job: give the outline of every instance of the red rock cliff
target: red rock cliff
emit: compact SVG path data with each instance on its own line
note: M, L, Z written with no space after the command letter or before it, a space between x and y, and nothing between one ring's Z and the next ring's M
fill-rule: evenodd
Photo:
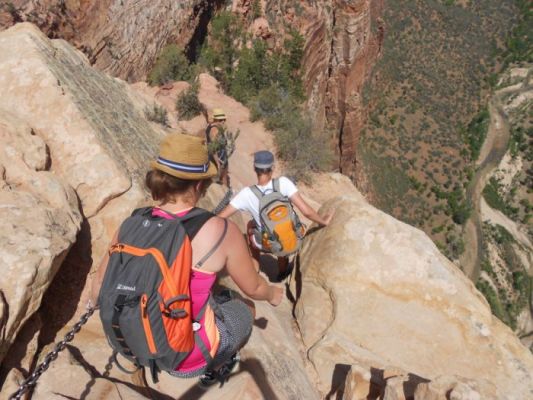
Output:
M379 18L382 5L382 0L358 0L354 1L333 1L316 9L315 19L305 27L306 47L303 65L304 71L304 81L309 98L308 105L316 120L317 126L325 131L327 136L334 141L341 171L353 178L357 163L355 156L357 144L366 115L366 111L362 101L362 89L380 52L383 33Z
M8 27L17 22L26 21L36 24L47 36L64 38L86 53L92 63L100 70L129 81L143 80L163 46L170 42L176 42L185 46L193 36L201 18L205 16L219 1L187 0L139 0L135 1L113 0L15 0L0 6L0 30Z

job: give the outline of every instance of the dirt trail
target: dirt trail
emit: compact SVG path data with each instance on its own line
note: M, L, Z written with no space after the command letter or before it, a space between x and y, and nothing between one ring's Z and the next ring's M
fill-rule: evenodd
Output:
M482 223L480 215L480 200L482 192L489 175L498 165L506 151L510 133L507 118L504 113L502 108L501 99L502 93L496 92L494 96L489 103L490 123L485 141L480 153L480 156L477 162L478 169L472 181L467 190L467 197L473 206L472 214L465 227L465 251L460 259L460 262L466 275L475 283L479 276L482 254Z
M492 171L497 168L507 149L510 136L510 126L502 104L503 97L511 93L520 93L528 89L519 84L496 91L489 103L490 123L485 141L476 164L478 168L474 177L467 190L466 196L473 206L472 214L465 226L464 232L465 244L465 251L459 260L465 274L475 283L479 277L482 255L482 223L481 202L483 190Z

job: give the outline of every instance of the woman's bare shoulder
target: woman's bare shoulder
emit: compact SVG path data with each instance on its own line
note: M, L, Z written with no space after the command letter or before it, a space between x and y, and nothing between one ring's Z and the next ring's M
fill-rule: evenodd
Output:
M227 224L226 236L230 237L234 237L236 235L241 235L240 229L238 228L236 224L229 220L216 216L212 216L203 226L198 233L197 237L207 240L216 240L216 238L221 236L224 230L224 220Z

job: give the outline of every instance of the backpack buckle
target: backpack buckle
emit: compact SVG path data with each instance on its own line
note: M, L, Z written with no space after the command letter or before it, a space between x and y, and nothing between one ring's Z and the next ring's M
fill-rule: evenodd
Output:
M200 330L201 328L201 324L199 322L195 321L192 324L193 333L194 332L196 332Z
M171 309L173 310L168 310L163 312L163 314L170 318L175 319L185 318L188 315L186 311L182 309Z

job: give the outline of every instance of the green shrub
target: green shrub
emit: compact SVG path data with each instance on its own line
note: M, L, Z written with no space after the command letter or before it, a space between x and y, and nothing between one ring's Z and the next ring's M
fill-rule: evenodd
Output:
M250 102L251 112L251 118L253 122L260 119L264 120L265 126L268 130L274 130L286 127L287 121L287 116L291 116L298 113L298 106L288 92L276 86L271 86L259 92L257 96Z
M299 70L303 53L303 37L296 32L291 32L290 39L285 40L283 50L270 51L263 40L255 40L251 48L244 48L241 52L237 69L234 71L228 86L230 95L242 102L247 103L262 90L274 85L288 92L295 101L300 102L304 100L303 85L300 77Z
M260 18L262 15L262 11L261 0L253 0L251 5L252 17L254 19Z
M148 76L148 82L151 86L164 84L171 81L190 80L192 77L192 69L182 49L180 49L176 44L172 44L165 47L162 51Z
M238 67L234 73L229 87L229 95L246 104L252 98L257 95L260 90L268 86L274 79L272 71L272 57L268 57L266 43L260 40L256 40L251 49L246 48L241 51Z
M230 11L222 11L212 19L210 34L200 53L199 63L205 67L220 81L224 88L228 88L232 77L234 66L240 55L239 44L242 40L242 36L243 30L241 21L239 17Z
M485 200L489 206L495 209L499 210L505 214L510 217L515 217L518 210L510 205L504 198L501 194L502 190L501 184L499 182L495 177L491 177L488 184L484 188L482 193Z
M523 61L528 62L533 62L533 5L530 0L517 0L516 2L520 10L520 19L507 41L507 47L503 56L506 64Z
M492 313L502 321L507 323L508 319L504 308L496 292L490 284L486 281L480 278L476 284L476 288L482 293L487 300L490 306Z
M474 162L479 156L479 154L487 133L490 120L490 114L487 108L485 107L472 120L469 124L464 134L465 140L469 148L471 158Z
M169 127L168 114L167 110L163 107L153 103L152 107L145 107L144 112L145 117L150 121L158 123L165 127Z
M178 96L176 103L176 110L178 111L178 115L180 119L188 120L202 113L204 109L198 98L198 92L199 88L197 82Z
M289 174L297 180L309 181L309 172L316 172L326 170L331 166L332 158L332 153L328 144L324 139L317 136L313 131L312 126L310 121L303 118L299 112L295 111L291 113L284 114L280 127L275 130L275 141L277 146L279 158L287 162Z

